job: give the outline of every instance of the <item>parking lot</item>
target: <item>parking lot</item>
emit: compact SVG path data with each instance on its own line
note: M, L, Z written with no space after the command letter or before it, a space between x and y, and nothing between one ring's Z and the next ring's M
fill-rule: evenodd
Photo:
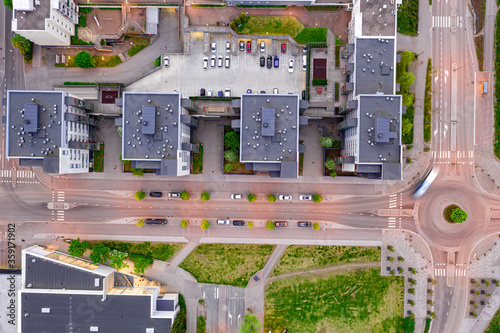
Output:
M232 38L231 34L192 32L189 46L190 54L162 54L162 69L155 72L127 87L127 91L156 91L160 92L179 91L184 97L199 96L201 87L212 92L215 97L218 91L230 89L232 96L238 96L250 89L254 92L261 92L272 93L276 87L280 93L301 93L305 88L305 73L302 69L302 58L305 54L299 46L293 45L286 40L267 38L268 39L252 38L251 43L251 52L247 53L247 42L251 39L240 39ZM267 56L272 56L273 61L272 68L267 68ZM294 60L293 73L289 72L288 66L290 58ZM260 56L265 57L266 63L265 67L260 66ZM275 55L279 57L279 66L275 69L274 64ZM165 67L163 58L169 56L169 67ZM240 52L239 47L240 40L244 43L244 50ZM260 46L262 40L265 44L265 50L261 53ZM286 53L281 53L282 44L286 44ZM215 56L215 67L211 66L211 57ZM226 51L226 42L230 42L230 51ZM218 57L222 57L221 67L218 66ZM226 57L229 57L229 68L226 68ZM214 53L211 48L213 41L216 43ZM204 57L209 62L204 70Z

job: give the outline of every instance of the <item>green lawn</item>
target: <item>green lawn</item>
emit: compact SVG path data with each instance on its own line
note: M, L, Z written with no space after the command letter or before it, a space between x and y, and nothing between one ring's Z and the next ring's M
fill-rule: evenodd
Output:
M265 318L264 327L274 333L281 332L285 327L291 332L347 332L394 333L403 331L404 281L403 277L380 277L380 269L366 269L360 273L345 271L338 274L331 274L320 277L296 277L275 281L267 286L265 294Z
M428 143L431 139L431 114L432 106L431 102L432 98L431 92L432 88L432 72L431 74L432 67L432 63L430 57L428 60L426 76L425 90L424 103L424 141Z
M199 146L199 153L194 153L193 155L193 159L192 174L201 174L203 170L203 146L201 143Z
M101 141L100 146L100 150L98 151L94 151L94 164L93 168L94 172L103 172L104 168L104 151L105 145Z
M418 29L419 7L419 0L403 0L401 5L398 10L397 21L398 28L398 32L404 34L412 36L418 35Z
M347 263L370 262L380 262L380 249L376 247L337 246L307 246L291 245L286 250L275 267L272 274L275 276L281 275L296 271L301 271L328 266L334 266Z
M121 58L117 55L113 56L93 56L96 62L96 67L113 67L121 63L122 63ZM55 64L56 67L79 67L76 65L74 60L75 56L69 56L68 59L67 64Z
M181 263L180 267L191 273L200 283L206 283L221 284L245 287L250 279L255 273L263 268L269 256L274 248L274 245L234 244L204 244L199 246Z
M206 317L202 316L198 316L197 321L197 325L196 330L197 328L197 333L206 333Z
M327 29L325 28L304 28L301 32L294 37L294 38L298 44L306 44L309 42L311 42L326 43L327 39Z
M488 327L484 332L485 333L500 333L500 310L496 312Z
M141 255L147 257L164 261L168 260L185 245L182 243L153 243L148 242L138 243L125 242L111 241L101 241L97 242L92 242L92 244L102 243L111 249L115 249L123 252Z
M133 37L133 46L127 51L129 56L131 57L138 53L145 48L150 45L150 38L148 37Z
M236 32L243 34L274 35L286 35L295 36L305 28L300 21L295 17L281 16L250 16L247 22L244 23L241 28L238 28Z
M341 6L304 6L304 8L308 11L337 11L343 7Z

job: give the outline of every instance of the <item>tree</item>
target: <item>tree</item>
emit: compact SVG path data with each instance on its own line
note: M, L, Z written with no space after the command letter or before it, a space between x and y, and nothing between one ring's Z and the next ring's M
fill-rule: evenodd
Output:
M405 260L403 257L399 256L398 257L398 261L402 262L406 261Z
M247 195L247 198L249 202L255 202L257 197L255 194L250 193L250 194Z
M230 28L234 30L235 32L237 29L237 27L234 21L231 21L230 24Z
M123 128L122 126L118 126L117 129L117 131L120 137L123 137Z
M161 56L157 56L159 57L154 60L154 65L155 67L159 67L161 64Z
M92 248L91 247L90 243L86 241L80 241L80 238L79 238L71 240L68 250L68 253L72 256L78 257L82 257L88 249Z
M203 201L209 201L210 199L210 193L206 191L203 191L200 198Z
M146 194L141 190L140 190L135 193L134 198L138 201L143 200L145 198Z
M275 225L273 221L269 220L266 224L266 228L270 230L273 230L275 227Z
M102 263L106 262L109 258L111 249L103 244L99 243L93 246L91 254L90 253L89 258L94 264L97 263Z
M13 7L12 0L4 0L4 4L6 8L7 7L11 9L13 9Z
M81 51L81 52L77 54L74 60L76 65L79 67L86 69L90 67L94 67L96 66L96 62L93 56L85 51Z
M415 79L415 77L413 73L411 72L404 72L406 73L401 73L397 82L400 83L400 90L401 92L405 92L409 91L410 86L412 85Z
M235 150L232 149L224 151L224 158L229 162L234 162L238 161L238 154Z
M239 17L235 17L234 20L235 23L238 27L241 23L241 19Z
M224 167L224 171L227 173L231 172L233 168L233 165L231 164L225 164Z
M409 316L405 318L404 327L404 333L413 333L415 328L415 320L413 316ZM413 307L414 302L412 300L413 304L412 305L409 301L409 305L410 303Z
M203 229L207 230L210 226L210 222L206 219L204 219L201 223L200 227Z
M408 290L408 294L409 293L414 295L415 293L415 289L413 288L409 288Z
M140 219L136 222L136 225L138 228L142 228L140 227L144 226L145 222L146 221L142 218Z
M189 192L185 191L182 191L180 197L183 200L188 200L190 199L190 195Z
M395 252L395 251L392 245L388 245L387 248L390 252Z
M233 130L229 131L224 134L224 145L226 150L230 150L239 151L240 140L240 136Z
M432 317L431 318L435 320L436 319L436 315L435 312L430 312L430 314L428 314Z
M318 223L313 223L313 224L312 228L317 231L320 229L320 224Z
M119 251L115 249L110 252L110 256L111 266L116 268L117 269L126 268L130 266L128 264L123 262L128 256L128 253L120 251Z
M402 123L402 135L403 137L412 135L411 134L413 129L413 125L410 119L406 118L403 118Z
M181 219L180 226L182 227L186 227L190 224L189 223L187 220L183 219L182 221Z
M394 263L395 260L394 257L388 257L388 260L392 263Z
M245 314L243 322L240 325L239 333L260 333L261 331L261 323L258 318L254 315L250 313L246 313L248 314Z
M12 46L18 49L20 53L24 56L25 61L29 62L32 60L33 44L31 41L20 35L14 35L11 40L12 40Z
M242 23L246 22L248 19L248 17L245 12L241 12L240 15L240 19Z
M412 300L408 300L408 304L411 304L409 305L414 306L415 304L416 303Z
M132 168L132 173L134 176L143 177L144 175L144 170L140 168Z
M248 228L251 229L253 228L254 224L251 220L249 223L248 221Z
M338 175L337 174L335 171L332 171L330 174L331 177L334 178Z
M151 258L136 254L130 254L129 256L130 260L134 263L134 272L139 275L143 275L148 267L152 265L153 261L153 259Z
M103 39L100 40L100 45L102 46L106 45L106 41Z
M272 203L276 201L276 196L274 194L270 194L267 196L267 200Z
M319 194L314 194L312 198L312 201L315 203L320 203L323 199L321 195Z
M334 139L331 137L320 137L319 140L321 144L324 148L332 148L334 143Z
M418 271L414 268L410 268L410 272L415 275L417 272Z
M174 333L184 333L187 331L186 320L186 311L182 308L177 314L173 323L172 326L171 332Z
M450 218L456 223L461 223L467 220L468 216L466 212L463 210L459 208L455 208L452 212Z
M324 164L327 169L332 171L333 170L335 169L335 163L333 159L332 158L328 158L325 162Z

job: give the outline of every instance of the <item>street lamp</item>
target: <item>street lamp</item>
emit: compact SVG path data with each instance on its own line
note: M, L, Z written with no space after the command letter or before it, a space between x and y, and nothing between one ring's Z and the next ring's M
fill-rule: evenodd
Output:
M457 70L462 68L466 66L468 64L464 64L464 65L453 70L453 71L457 71Z

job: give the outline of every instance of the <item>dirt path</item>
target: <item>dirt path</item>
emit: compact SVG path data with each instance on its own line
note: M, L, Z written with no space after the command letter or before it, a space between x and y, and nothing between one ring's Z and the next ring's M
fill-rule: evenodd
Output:
M312 270L306 271L300 271L287 274L268 278L266 281L266 283L271 281L283 279L294 276L299 275L310 275L320 273L326 273L346 269L362 268L367 267L380 267L380 262L366 262L364 263L353 263L335 266L324 268L320 268Z

